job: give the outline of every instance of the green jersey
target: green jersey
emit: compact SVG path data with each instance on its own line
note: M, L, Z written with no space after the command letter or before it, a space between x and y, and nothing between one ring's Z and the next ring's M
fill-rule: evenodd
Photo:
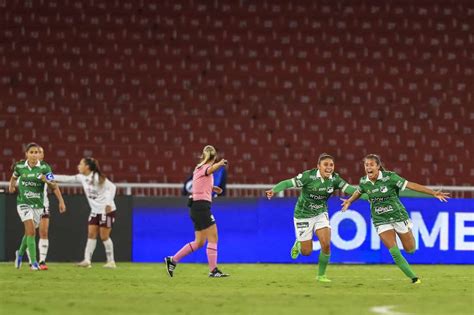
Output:
M26 204L36 209L40 209L44 207L44 188L46 184L41 179L42 175L45 175L50 181L53 177L51 168L47 163L40 161L32 168L28 165L27 161L22 160L22 161L16 163L14 167L13 176L18 178L18 188L19 192L17 198L17 205Z
M327 201L336 189L340 189L343 191L349 186L345 180L340 177L338 173L333 173L331 177L325 180L320 174L319 170L315 169L311 169L299 174L294 178L292 179L294 187L298 187L302 188L295 207L294 217L297 219L309 218L314 217L320 214L328 211Z
M374 183L367 178L367 176L362 177L359 184L359 193L367 193L371 209L371 215L374 226L396 222L400 222L409 219L408 213L399 198L399 192L405 189L408 181L394 172L380 170L378 177Z

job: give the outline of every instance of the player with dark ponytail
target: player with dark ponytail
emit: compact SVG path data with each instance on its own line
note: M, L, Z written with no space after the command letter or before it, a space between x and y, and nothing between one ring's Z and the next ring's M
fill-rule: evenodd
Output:
M79 174L71 176L61 175L56 176L57 182L81 183L91 209L91 212L89 217L88 238L84 255L84 260L78 264L78 266L87 268L91 267L91 259L97 243L97 238L99 234L106 250L107 263L103 266L106 268L116 268L114 257L113 243L110 236L115 217L116 206L114 202L116 187L101 171L99 163L97 160L91 157L86 157L80 160L78 167Z
M412 233L412 223L405 208L401 202L399 197L399 193L407 188L419 192L431 195L443 202L447 202L449 194L439 191L434 191L422 185L408 181L394 172L388 171L383 167L382 162L379 156L375 154L369 154L363 160L366 175L360 179L359 188L349 199L343 201L342 207L342 211L346 211L353 202L360 198L363 193L368 195L368 200L370 204L372 221L378 234L382 241L389 251L395 263L413 283L417 284L421 282L401 253L396 241L397 235L403 245L404 250L408 253L414 253L416 249L416 245L414 237Z

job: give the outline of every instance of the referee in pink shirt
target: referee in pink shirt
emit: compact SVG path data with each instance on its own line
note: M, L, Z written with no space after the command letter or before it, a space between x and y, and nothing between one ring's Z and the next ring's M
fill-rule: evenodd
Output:
M211 144L204 147L200 162L194 169L192 183L193 190L192 195L192 203L190 212L191 218L194 224L195 234L195 240L186 244L173 256L169 256L165 258L166 269L170 277L172 277L177 264L182 258L204 246L207 239L208 242L206 250L210 272L209 277L219 278L229 276L218 269L217 264L217 242L218 238L216 222L211 212L212 192L214 191L218 194L222 193L222 189L213 185L213 178L212 173L227 164L227 160L223 159L216 163L215 162L217 155L216 149Z

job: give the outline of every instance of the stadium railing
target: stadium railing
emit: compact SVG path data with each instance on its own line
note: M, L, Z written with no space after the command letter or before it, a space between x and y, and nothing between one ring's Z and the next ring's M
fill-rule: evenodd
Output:
M182 195L183 183L114 183L117 187L117 194L125 195L144 196L158 196L162 197L171 196L175 197ZM226 197L264 197L265 191L273 187L271 184L228 184L226 187ZM437 190L442 190L451 193L451 197L456 198L474 198L474 187L468 186L427 186L432 189ZM79 184L65 184L60 184L61 189L64 194L83 194L82 186ZM291 189L276 195L279 197L294 197L298 195L298 189ZM401 196L414 197L422 197L426 195L407 190L401 193ZM7 191L9 182L4 181L0 181L0 190Z

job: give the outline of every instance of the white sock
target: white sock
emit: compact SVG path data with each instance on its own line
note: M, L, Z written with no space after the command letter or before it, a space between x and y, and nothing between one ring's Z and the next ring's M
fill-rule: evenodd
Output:
M105 242L104 240L103 242L105 249L107 260L107 262L114 262L114 256L113 243L111 239L112 238L108 238Z
M45 262L46 260L47 255L49 246L49 240L47 239L42 239L40 238L38 246L39 246L39 250L40 262Z
M91 259L93 255L93 253L96 247L97 240L95 239L90 239L88 238L85 250L84 259L86 261L91 262Z
M28 249L24 252L26 253L30 266L32 264L31 259L29 254L29 250Z

